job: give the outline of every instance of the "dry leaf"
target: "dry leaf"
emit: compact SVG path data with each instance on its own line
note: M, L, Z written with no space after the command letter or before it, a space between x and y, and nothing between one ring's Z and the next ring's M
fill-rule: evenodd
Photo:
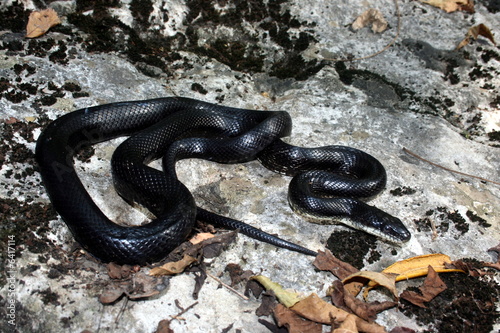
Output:
M352 29L356 31L371 24L371 28L374 33L381 33L387 29L388 24L383 15L380 11L376 9L370 8L364 12L359 16L356 19L352 24Z
M351 314L330 304L323 300L314 293L295 304L291 309L292 310L301 316L310 320L321 323L331 325L332 323L332 319L337 323L341 323ZM381 333L386 331L383 327L375 323L370 323L358 317L355 317L356 324L358 331L366 332Z
M414 330L406 327L396 326L398 327L394 327L389 333L417 333Z
M397 302L379 302L377 301L369 303L364 302L356 298L348 292L344 292L344 285L338 280L333 282L333 287L330 293L331 293L332 303L336 306L349 311L355 314L361 318L370 322L375 320L378 313L397 305Z
M356 317L353 315L348 315L344 321L340 324L338 328L336 328L331 332L334 333L357 333L359 332L357 328L356 321Z
M285 290L282 286L274 282L267 277L261 275L251 277L252 280L256 280L261 284L269 291L269 290L273 291L279 301L287 307L291 307L302 299L304 298L297 293L290 291Z
M398 274L395 281L400 281L423 276L427 275L429 266L432 266L436 272L464 272L461 270L448 268L452 262L448 255L436 253L438 254L431 254L413 257L394 263L382 271L384 273L393 273Z
M465 38L460 42L456 49L458 50L459 49L470 43L471 38L475 40L476 40L478 36L482 36L488 39L495 45L496 45L496 43L490 29L488 27L481 23L481 24L471 27L468 31Z
M26 37L29 38L33 38L38 37L44 34L52 27L56 25L61 23L61 22L57 14L54 10L49 8L41 11L36 11L31 13L28 20L27 29L26 27L27 32Z
M170 321L165 319L164 319L159 322L156 331L153 333L174 333L174 332L170 327Z
M193 244L197 244L205 240L215 237L213 234L209 233L198 233L190 239L188 240Z
M342 261L334 256L329 250L324 252L319 250L317 255L313 264L315 267L321 270L328 270L339 279L343 279L359 271L359 270L347 263Z
M152 268L149 273L152 277L153 276L174 275L183 272L188 266L197 261L194 257L188 255L184 255L184 256L181 260L173 262L169 262L161 266Z
M359 271L358 269L347 263L342 261L334 256L328 249L326 252L318 251L318 255L317 255L313 264L317 269L329 271L335 276L341 280ZM357 295L360 291L363 286L363 283L352 283L346 288L352 295Z
M130 299L135 300L150 297L159 294L158 285L163 282L155 277L149 276L141 272L138 272L128 279L119 281L113 280L99 297L99 301L103 304L109 304L114 302L120 298L124 294Z
M285 326L289 333L303 333L301 332L322 333L322 325L318 323L305 319L301 317L281 304L277 304L275 308L273 313L279 327Z
M251 276L255 275L254 271L248 270L243 271L240 265L232 263L230 263L225 267L224 271L229 273L231 281L231 287L235 287L237 285L241 283L247 283Z
M108 276L112 279L126 279L131 276L131 275L140 271L140 266L131 266L126 264L124 265L119 265L112 262L108 264L107 263L106 267L108 274Z
M393 295L397 300L398 296L395 284L397 274L389 273L383 273L367 271L360 271L344 279L342 282L346 285L352 282L359 282L360 279L365 279L370 280L376 284L374 285L379 285L384 287L388 289ZM367 294L370 289L366 289L364 296L366 300Z
M473 13L474 11L474 4L473 0L432 0L426 1L420 0L420 2L442 9L448 13L460 10L467 11Z
M325 324L331 324L332 317L337 322L341 322L345 320L349 313L330 304L321 299L320 297L313 293L304 299L294 305L291 309L302 316L313 321Z
M489 252L496 252L497 254L497 262L495 263L485 263L485 266L491 267L496 269L499 270L500 270L500 244L498 244L498 245L494 247L487 250Z
M420 307L425 308L424 302L429 302L441 292L447 289L446 284L440 279L438 275L430 265L428 269L428 274L424 282L423 286L418 287L422 294L421 295L415 292L406 290L401 294L401 297L414 304Z

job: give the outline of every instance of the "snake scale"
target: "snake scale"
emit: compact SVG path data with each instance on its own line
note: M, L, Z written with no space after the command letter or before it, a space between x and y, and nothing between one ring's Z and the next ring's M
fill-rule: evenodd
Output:
M259 111L233 108L181 97L167 97L156 99L106 104L77 110L60 117L48 125L37 140L36 158L45 188L54 207L83 248L104 262L143 264L159 261L187 238L197 219L230 229L237 229L245 235L281 247L311 255L315 252L266 233L242 222L215 214L198 207L188 189L178 180L175 168L176 161L187 158L199 158L221 163L240 163L258 159L267 168L293 177L290 184L288 199L293 210L320 223L338 221L396 243L405 242L411 235L400 220L358 199L372 197L386 186L386 173L380 162L373 157L357 149L341 146L331 146L315 148L303 148L290 145L280 139L291 134L291 118L286 111ZM109 220L97 206L85 189L74 169L73 158L81 148L121 136L129 136L115 151L111 160L114 188L127 201L147 208L155 217L150 223L140 226L123 227ZM148 166L149 162L162 158L163 172Z

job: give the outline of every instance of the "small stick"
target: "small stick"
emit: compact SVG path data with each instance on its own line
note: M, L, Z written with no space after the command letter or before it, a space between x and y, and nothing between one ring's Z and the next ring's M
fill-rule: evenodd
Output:
M182 315L198 304L198 301L195 302L186 308L184 309L180 312L175 315L171 315L172 320L182 320L181 315ZM178 307L180 306L176 303L176 304Z
M118 323L120 318L124 312L129 300L128 296L127 298L126 296L125 299L115 319L115 324L117 324Z
M430 161L426 159L403 147L403 151L408 154L414 157L432 165L450 172L477 179L485 182L489 182L500 186L500 182L498 182L487 179L477 176L465 173L451 169L448 168L440 165L436 163Z
M250 299L243 294L239 292L230 286L221 281L220 279L211 274L207 272L206 271L207 276L211 277L212 278L218 282L229 290L233 292L239 296L243 299L245 300L249 300Z

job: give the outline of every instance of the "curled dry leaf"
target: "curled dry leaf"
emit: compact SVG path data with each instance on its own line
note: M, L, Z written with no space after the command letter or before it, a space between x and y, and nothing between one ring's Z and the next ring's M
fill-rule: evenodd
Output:
M460 10L463 11L467 11L473 13L474 11L474 4L473 0L432 0L426 1L420 0L420 2L442 9L448 13Z
M266 288L266 290L274 292L275 295L278 300L287 307L291 307L302 299L304 298L297 293L292 291L287 291L279 284L274 282L267 277L262 275L261 275L251 277L252 280L256 280Z
M315 322L331 325L333 320L335 323L339 324L346 320L351 314L328 303L313 293L295 304L291 309L292 310L301 316ZM370 323L356 316L355 317L356 326L359 331L366 332L381 333L386 331L383 327L375 323Z
M440 279L438 275L432 267L433 266L429 266L428 270L428 274L424 282L423 286L419 287L421 294L411 291L406 290L401 294L401 298L403 298L412 303L420 307L425 308L424 302L429 302L441 292L447 289L446 284Z
M360 279L365 280L369 280L378 285L382 286L388 289L393 295L397 300L398 296L395 284L397 274L391 273L383 273L367 271L361 271L356 273L349 276L342 281L346 286L350 283L355 282L359 282ZM368 291L368 289L366 290L364 296L366 300Z
M285 326L289 333L299 333L303 332L320 333L322 332L322 325L318 323L305 319L301 317L294 312L289 309L281 304L277 304L277 305L274 309L273 313L279 327Z
M469 44L471 39L472 39L476 40L478 36L482 36L488 39L495 45L496 45L496 43L490 29L485 25L481 23L481 24L471 27L468 31L465 38L460 42L456 49L460 49L466 45Z
M197 261L194 257L185 254L181 260L173 262L169 262L161 266L152 268L149 274L153 276L174 275L182 272L189 266L193 263Z
M26 38L33 38L38 37L44 34L52 27L56 25L61 23L61 22L57 14L54 10L49 8L41 11L36 11L31 13L29 17L26 29L27 31Z
M370 322L375 320L378 313L397 305L397 302L378 302L378 301L367 303L355 297L348 292L344 292L344 285L339 280L335 280L331 292L332 303L336 306L349 311L355 314L359 317ZM340 301L339 298L343 298Z
M381 33L387 29L388 24L383 15L380 11L376 9L370 8L364 12L359 16L356 19L352 24L352 29L356 31L364 27L371 25L371 28L374 33Z

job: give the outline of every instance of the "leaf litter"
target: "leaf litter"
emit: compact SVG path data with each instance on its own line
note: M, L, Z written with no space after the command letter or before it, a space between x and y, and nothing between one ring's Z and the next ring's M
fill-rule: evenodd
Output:
M451 282L451 289L456 288L454 281L465 278L472 279L478 283L478 278L492 274L488 267L498 265L493 263L472 262L468 260L453 261L445 254L433 254L414 257L396 262L380 272L361 271L349 264L340 260L328 251L320 251L314 262L315 268L332 273L332 282L325 295L321 297L316 293L306 295L296 291L283 288L280 284L263 275L255 275L252 271L244 270L237 264L229 263L221 274L228 274L231 280L231 288L245 288L245 295L261 298L261 305L255 310L258 316L272 316L274 323L259 318L260 323L273 330L278 331L280 326L290 332L321 332L328 326L332 332L388 332L387 328L375 322L379 313L398 306L408 315L434 309L435 300L442 302L440 295L448 291ZM167 288L171 275L186 273L193 274L198 281L192 294L195 300L207 276L205 258L205 253L210 257L219 255L222 250L236 238L236 232L231 232L211 237L202 236L202 241L186 242L172 252L162 265L151 269L148 275L138 266L108 264L107 268L110 282L98 299L104 304L113 304L124 296L130 300L146 299L157 295ZM488 315L498 318L498 311L494 308L499 296L490 291L492 300L483 304L477 299L460 300L459 304L462 308L471 301L483 311L489 311ZM369 291L382 286L391 292L384 295L393 299L367 302ZM399 294L396 282L426 277L419 288L410 287ZM172 319L166 319L159 324L157 332L173 332L169 326ZM413 330L403 327L395 327L390 333L409 332ZM442 277L437 273L448 273L443 276L455 276L452 280ZM489 251L500 252L500 244ZM469 294L477 294L478 290L470 290ZM357 295L364 289L363 298ZM434 312L426 315L434 318ZM451 298L453 304L458 302ZM180 319L175 315L173 319Z
M320 329L314 324L330 325L332 332L387 332L386 328L374 322L378 313L399 305L404 306L407 311L421 311L415 309L425 309L447 289L451 281L451 289L456 288L449 276L453 276L455 279L474 278L477 283L482 283L467 272L475 272L475 276L482 276L476 271L484 269L488 264L478 262L475 269L467 269L463 261L452 261L445 254L435 254L419 256L400 261L388 267L382 272L359 271L350 265L337 259L328 251L320 252L314 263L318 269L330 272L343 281L337 280L333 281L331 286L324 297L320 297L315 293L305 296L297 292L285 289L277 283L262 275L250 278L262 284L267 289L266 304L275 304L273 312L277 327L284 327L290 332L315 332ZM377 286L384 286L391 291L393 301L381 301L367 302L355 297L361 288L348 288L351 283L358 283L370 290ZM408 289L399 294L396 288L396 281L405 281L409 279L417 279L425 276L423 284L415 290ZM496 294L491 296L491 301L486 306L492 317L498 318L498 311L494 308L498 298L498 290ZM406 327L395 327L389 332L393 333L404 332L415 332L411 329ZM447 277L447 283L438 275L438 271ZM276 297L277 304L268 300L272 296ZM479 303L477 299L467 299L467 302ZM261 321L267 328L272 323ZM460 315L456 315L459 321L465 320ZM500 247L496 247L493 251L500 251ZM470 290L470 295L478 291ZM433 317L433 313L429 313L429 317ZM463 295L461 302L465 302Z
M25 38L33 38L38 37L44 34L52 27L61 23L61 21L57 14L54 10L49 8L44 10L39 11L35 11L31 13L28 19L28 23L26 29L27 32Z

